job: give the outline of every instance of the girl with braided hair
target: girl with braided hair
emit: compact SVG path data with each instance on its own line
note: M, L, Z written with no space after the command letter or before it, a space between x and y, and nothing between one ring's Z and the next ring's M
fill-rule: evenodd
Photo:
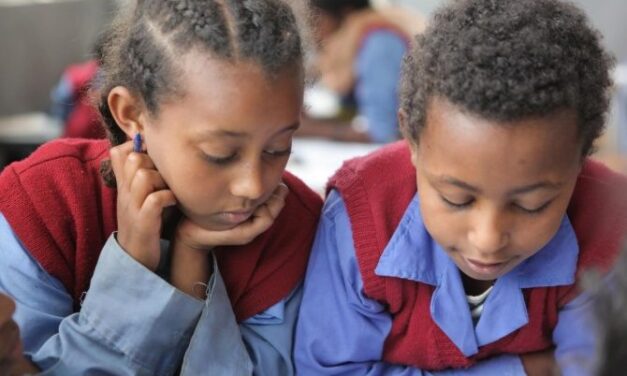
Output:
M404 60L399 120L405 141L386 146L370 155L347 162L332 178L308 268L295 342L295 360L299 374L402 375L594 375L595 332L592 325L595 300L577 287L577 278L587 269L597 269L605 276L615 262L623 239L627 234L627 178L588 158L604 126L610 97L612 59L603 48L600 35L590 25L583 12L565 0L455 0L437 11Z
M292 8L278 0L140 0L119 11L107 36L97 84L99 108L110 141L58 140L43 146L30 157L6 168L0 177L0 290L16 300L15 322L20 326L25 359L48 374L195 375L293 374L291 356L293 327L301 295L300 287L322 200L298 179L284 171L301 111L303 90L302 45Z

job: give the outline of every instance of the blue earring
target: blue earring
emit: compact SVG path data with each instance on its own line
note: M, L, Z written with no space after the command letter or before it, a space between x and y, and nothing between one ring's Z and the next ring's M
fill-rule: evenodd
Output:
M134 136L133 141L133 151L138 153L142 151L142 138L140 133L138 133Z

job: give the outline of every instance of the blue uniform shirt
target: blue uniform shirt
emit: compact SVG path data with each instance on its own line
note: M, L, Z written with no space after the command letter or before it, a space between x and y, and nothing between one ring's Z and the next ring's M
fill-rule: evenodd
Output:
M214 272L208 284L206 301L201 301L186 295L137 262L120 248L112 234L103 249L79 313L73 313L73 299L61 283L46 272L29 254L17 238L4 217L0 213L0 291L14 297L17 306L14 318L20 327L26 355L40 367L45 375L64 375L106 374L119 375L174 375L180 367L181 375L248 375L253 373L263 375L293 375L292 341L298 306L302 295L302 289L298 288L289 296L267 310L237 325L225 287L214 259Z
M398 97L398 90L402 59L407 48L406 41L396 33L388 30L376 30L369 34L365 39L358 53L354 66L354 71L356 76L355 97L358 113L367 123L369 136L373 142L384 143L395 141L399 138L399 131L397 121Z
M295 360L298 373L304 375L333 374L356 375L525 375L522 365L518 356L504 355L485 360L470 368L431 373L405 366L382 363L383 344L391 329L392 319L384 306L366 296L363 291L363 283L356 258L350 223L343 200L336 191L332 191L325 204L308 269L296 333ZM407 279L437 286L431 301L431 315L439 327L466 356L474 355L480 346L496 341L526 324L528 319L522 288L570 284L574 283L578 249L576 237L568 219L564 219L556 235L544 248L497 281L485 302L483 312L477 324L473 324L459 272L456 266L425 229L418 208L418 199L415 195L374 270L377 275ZM595 346L591 315L592 299L584 293L566 305L559 313L559 322L552 336L556 347L555 355L564 375L589 375Z

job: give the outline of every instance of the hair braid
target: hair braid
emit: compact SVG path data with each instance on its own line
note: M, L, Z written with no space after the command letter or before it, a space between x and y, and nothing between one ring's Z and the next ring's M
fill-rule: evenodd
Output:
M279 0L137 0L132 10L121 8L106 38L97 86L100 92L98 107L109 138L112 145L118 145L126 141L127 137L117 124L109 109L107 99L110 91L117 86L124 86L140 100L152 114L156 115L163 100L179 96L183 91L177 79L179 71L178 58L193 49L210 53L214 57L235 61L244 60L258 63L271 78L285 67L291 65L302 65L302 47L296 20L289 5ZM100 168L106 184L112 186L116 183L109 162L105 161Z

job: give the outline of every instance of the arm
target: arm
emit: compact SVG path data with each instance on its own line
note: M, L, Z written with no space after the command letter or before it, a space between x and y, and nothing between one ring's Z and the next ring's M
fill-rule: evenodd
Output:
M59 282L43 271L21 246L2 217L0 224L0 252L3 256L0 265L0 290L7 292L15 298L17 307L15 320L22 329L25 354L47 374L71 374L95 372L120 375L135 374L170 374L175 371L187 346L187 342L202 308L202 304L178 291L127 255L111 237L103 250L93 277L90 289L79 313L72 313L73 300Z
M400 79L402 59L406 49L406 42L398 35L390 31L377 31L368 36L359 52L355 65L356 79L355 96L358 112L366 121L368 135L373 142L383 143L397 140L399 136L397 121L398 97L398 86Z
M235 375L255 374L262 375L294 375L292 356L292 346L294 329L298 307L302 293L299 287L292 294L265 311L244 321L238 325L230 306L229 298L217 265L214 260L213 267L214 272L210 280L204 310L196 328L184 360L181 375L194 375L203 374L209 367L214 374Z
M286 298L261 314L247 320L240 324L243 339L247 346L254 366L254 374L261 375L269 375L274 374L287 376L295 374L292 352L293 346L295 326L302 297L302 286L299 286Z
M484 361L468 369L431 373L410 367L388 364L382 361L383 345L391 327L391 319L384 306L368 298L362 293L363 287L355 255L350 225L343 202L337 192L332 192L326 202L311 256L304 287L304 294L297 325L294 354L297 372L304 375L330 374L347 375L453 375L524 374L520 361L515 356L503 356Z
M589 375L594 373L594 363L597 346L597 335L595 325L594 308L595 300L590 294L584 292L563 307L558 316L558 322L553 334L553 340L556 346L555 353L555 357L563 375L567 376L576 375Z

